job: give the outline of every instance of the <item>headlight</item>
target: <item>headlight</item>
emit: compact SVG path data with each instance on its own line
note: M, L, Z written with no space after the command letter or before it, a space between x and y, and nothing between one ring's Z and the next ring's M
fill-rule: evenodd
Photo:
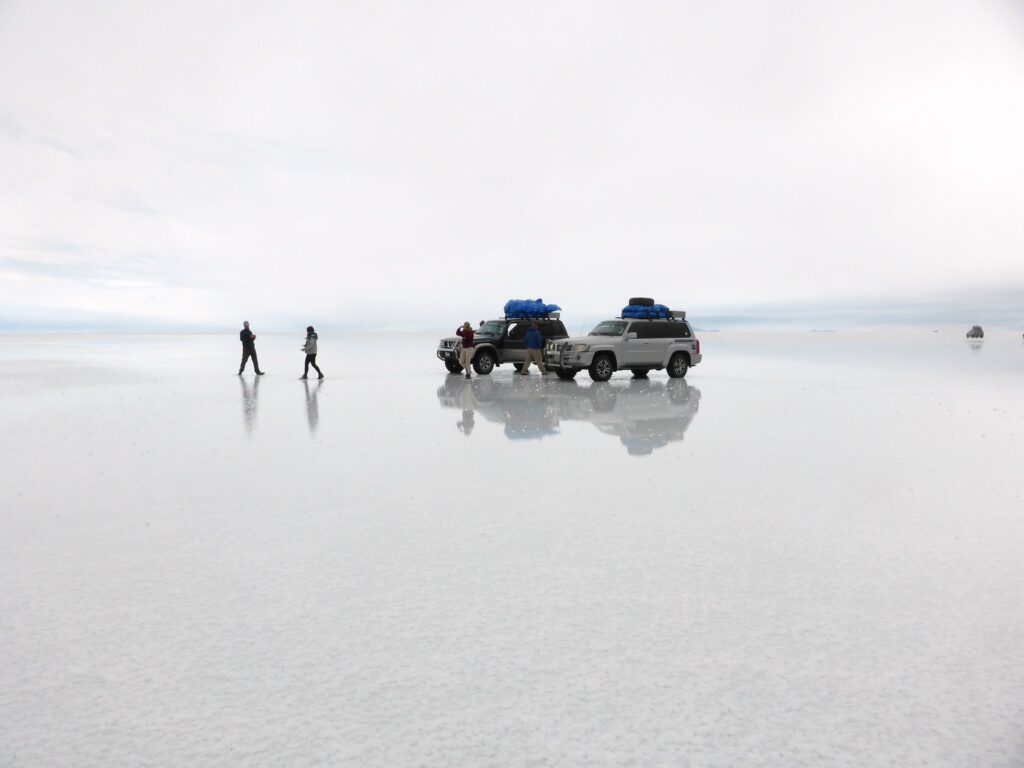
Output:
M585 352L589 350L589 344L583 343L574 345L574 351L579 352Z

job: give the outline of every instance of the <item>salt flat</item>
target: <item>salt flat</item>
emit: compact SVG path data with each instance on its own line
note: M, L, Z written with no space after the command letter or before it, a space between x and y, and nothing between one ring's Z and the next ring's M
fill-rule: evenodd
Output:
M471 382L448 374L433 356L436 336L321 336L319 361L328 379L300 382L302 336L262 336L256 341L266 377L235 376L240 346L233 336L1 336L0 344L0 765L9 766L1024 766L1024 391L1024 348L1019 333L990 331L983 343L967 343L960 329L937 333L701 333L705 361L682 382L655 373L644 383L619 373L608 385L512 377L510 367Z

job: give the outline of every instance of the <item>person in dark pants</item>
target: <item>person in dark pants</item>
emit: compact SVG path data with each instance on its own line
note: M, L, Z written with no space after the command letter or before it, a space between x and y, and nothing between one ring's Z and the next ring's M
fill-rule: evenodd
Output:
M243 353L240 367L238 375L242 374L249 359L251 356L256 375L264 375L263 371L259 370L259 366L254 343L256 336L251 332L249 322L244 320L243 327L239 335L242 345Z
M318 334L317 336L313 326L307 326L307 335L304 346L300 349L306 353L304 371L301 379L307 379L310 365L317 371L319 379L323 379L324 375L316 363Z
M519 373L522 375L528 375L528 370L531 362L536 362L542 374L548 374L543 362L543 338L537 323L533 322L525 334L526 356L522 367Z

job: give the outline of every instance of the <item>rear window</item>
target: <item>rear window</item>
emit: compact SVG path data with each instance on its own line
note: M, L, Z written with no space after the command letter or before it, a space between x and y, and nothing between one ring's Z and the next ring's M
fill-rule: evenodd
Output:
M565 327L561 321L550 321L549 327L544 332L545 337L564 337L568 336Z

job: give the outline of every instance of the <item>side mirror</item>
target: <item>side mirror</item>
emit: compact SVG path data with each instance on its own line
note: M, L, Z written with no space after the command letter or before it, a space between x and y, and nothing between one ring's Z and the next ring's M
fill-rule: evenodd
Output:
M629 332L627 335L627 340L634 340L638 338L638 334L635 332Z

